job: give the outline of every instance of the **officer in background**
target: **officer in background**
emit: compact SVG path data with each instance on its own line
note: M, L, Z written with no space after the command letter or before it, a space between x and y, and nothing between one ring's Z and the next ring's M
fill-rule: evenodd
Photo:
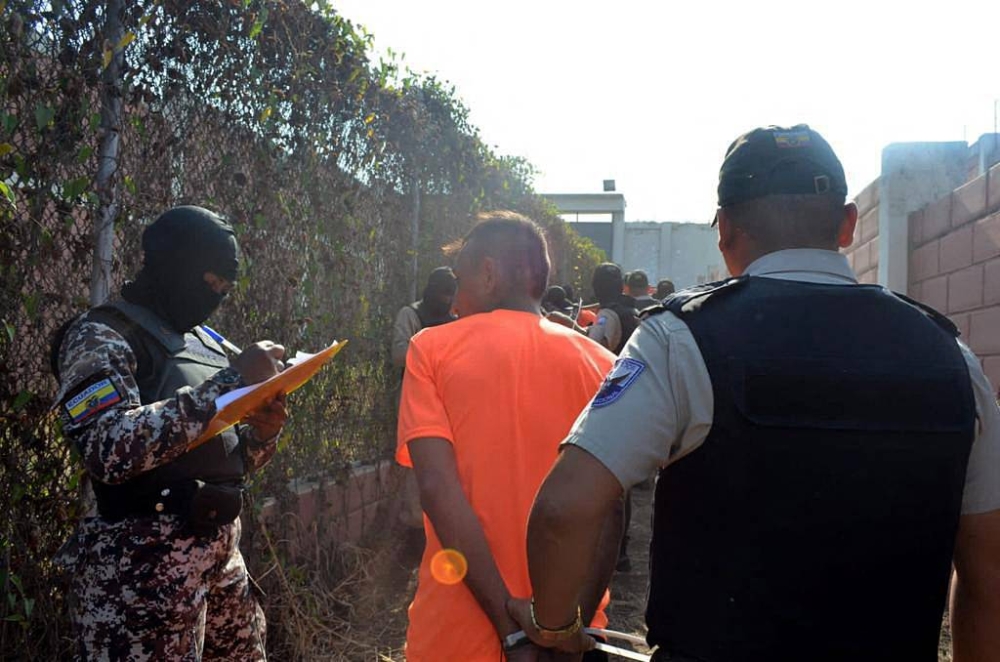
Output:
M398 312L393 329L393 336L391 353L393 365L401 370L405 368L407 352L411 338L422 329L441 325L455 320L456 316L452 312L452 304L457 288L455 277L451 267L444 266L434 269L430 274L421 299L405 306Z
M52 348L60 386L57 402L66 438L74 444L85 468L97 507L84 517L58 561L72 572L70 612L78 644L76 659L145 660L265 660L265 617L252 592L239 547L243 481L272 457L286 414L282 397L254 413L242 424L189 451L215 412L215 398L240 387L267 379L279 370L284 348L267 341L254 344L230 360L217 342L199 327L223 301L237 279L238 251L233 229L210 210L187 205L164 212L143 234L144 263L135 280L122 286L121 298L98 306L68 324Z
M616 354L620 352L639 323L635 299L623 293L624 279L621 268L615 263L603 263L595 269L592 279L592 288L599 305L596 322L587 329L587 335Z
M732 142L721 169L718 190L719 245L733 279L679 293L644 321L593 401L577 421L535 502L529 523L528 550L534 605L510 603L519 623L557 628L576 620L579 586L592 560L580 553L596 540L604 515L623 492L658 468L646 621L655 660L742 661L935 661L952 564L955 569L951 613L955 662L1000 661L1000 412L977 358L958 340L955 326L939 314L874 285L860 285L839 248L851 245L857 220L857 206L845 202L847 188L841 164L824 138L806 126L757 128ZM585 650L593 643L579 633L555 635L532 630L537 643Z
M669 279L661 279L657 284L656 291L653 297L659 302L676 291L673 281Z
M634 299L636 303L636 309L641 311L660 302L649 295L649 282L648 275L642 270L634 270L628 274L626 281L626 293Z

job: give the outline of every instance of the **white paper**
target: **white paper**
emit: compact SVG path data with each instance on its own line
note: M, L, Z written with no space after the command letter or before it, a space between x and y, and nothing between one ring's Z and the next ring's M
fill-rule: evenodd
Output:
M247 394L250 393L277 376L276 375L263 382L243 387L226 393L216 398L215 403L217 413L223 411L228 405ZM293 358L289 359L286 363L286 367L291 367L309 359L317 354L298 351Z
M286 363L286 366L293 366L311 358L317 354L313 353L307 353L298 351L293 358L289 359Z
M256 389L259 384L255 384L237 389L223 394L216 398L215 403L217 413L223 410L230 404L234 401Z

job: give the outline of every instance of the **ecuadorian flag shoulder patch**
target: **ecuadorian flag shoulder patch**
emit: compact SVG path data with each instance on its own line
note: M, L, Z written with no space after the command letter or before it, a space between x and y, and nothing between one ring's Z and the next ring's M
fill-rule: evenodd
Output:
M122 401L122 396L110 378L99 374L78 387L75 394L64 402L63 408L71 424L77 424L82 422L101 411Z

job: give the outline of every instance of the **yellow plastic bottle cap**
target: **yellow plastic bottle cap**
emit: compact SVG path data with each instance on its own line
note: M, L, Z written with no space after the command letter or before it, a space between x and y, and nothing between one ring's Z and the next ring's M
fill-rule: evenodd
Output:
M432 576L442 584L451 585L460 583L467 573L468 567L466 558L458 551L454 549L442 549L432 556L430 568Z

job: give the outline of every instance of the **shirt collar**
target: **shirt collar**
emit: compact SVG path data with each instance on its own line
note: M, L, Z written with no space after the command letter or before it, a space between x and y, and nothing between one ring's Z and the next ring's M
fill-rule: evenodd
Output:
M857 279L845 255L836 251L817 249L787 249L769 253L757 259L745 269L744 275L805 282L828 284L857 284Z

